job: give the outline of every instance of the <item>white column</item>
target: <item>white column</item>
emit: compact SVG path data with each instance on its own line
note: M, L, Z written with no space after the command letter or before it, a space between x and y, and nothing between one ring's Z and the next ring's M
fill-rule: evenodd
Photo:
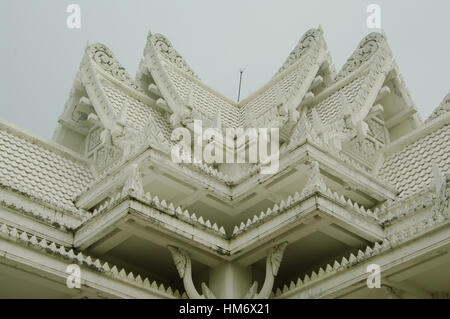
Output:
M242 298L246 294L252 283L252 275L250 266L246 267L241 266L234 263L226 263L210 269L209 287L213 291L217 298Z

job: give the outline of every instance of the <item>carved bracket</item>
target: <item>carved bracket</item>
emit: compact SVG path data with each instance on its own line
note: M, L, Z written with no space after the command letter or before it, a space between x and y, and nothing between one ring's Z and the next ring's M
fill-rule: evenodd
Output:
M177 247L172 246L168 246L168 248L171 253L176 267L180 276L183 280L183 282L186 293L190 299L217 299L213 293L207 286L203 281L201 285L202 291L202 296L198 293L193 283L192 277L192 273L191 258L187 252Z
M254 282L247 293L244 297L244 299L268 299L272 291L275 277L277 275L284 253L285 249L287 246L288 242L284 242L272 248L266 258L266 274L264 283L259 293L257 293L258 283Z

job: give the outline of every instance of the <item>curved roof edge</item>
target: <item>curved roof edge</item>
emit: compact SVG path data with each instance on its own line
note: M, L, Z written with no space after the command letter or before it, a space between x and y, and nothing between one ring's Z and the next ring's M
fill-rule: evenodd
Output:
M386 39L384 32L381 33L377 32L372 32L363 38L356 49L346 62L338 73L336 79L336 81L346 77L367 63L376 52L380 49L386 50L390 52Z
M428 118L426 121L427 122L428 122L450 111L450 93L448 93L438 107L436 107L432 113Z

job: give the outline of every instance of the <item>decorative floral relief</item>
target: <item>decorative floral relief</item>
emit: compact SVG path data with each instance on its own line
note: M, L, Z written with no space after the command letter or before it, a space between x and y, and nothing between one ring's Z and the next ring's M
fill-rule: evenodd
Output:
M185 72L194 77L198 78L194 72L187 64L181 56L173 47L169 40L164 36L160 34L155 34L152 36L152 40L155 47L161 54L173 64Z
M344 65L338 75L336 79L337 80L345 77L349 74L353 72L372 57L373 55L378 49L380 45L384 40L383 34L378 33L371 33L362 40L357 49Z
M370 163L373 161L373 156L375 155L376 151L376 147L373 142L372 142L367 139L362 139L364 140L356 140L350 143L348 146L347 150L352 157L356 157L355 159L361 158Z
M139 90L139 88L134 82L123 66L117 61L112 52L112 51L105 46L101 44L95 44L90 46L90 50L92 59L104 70L110 74L115 78L120 81L134 88Z
M370 156L374 155L376 151L376 147L375 147L374 143L366 139L365 138L361 144L360 142L360 148L363 153Z
M296 62L299 58L303 56L306 50L311 47L313 43L314 43L319 39L321 35L321 31L318 29L311 29L304 34L300 41L290 54L287 59L283 65L279 70L277 74L281 73Z
M103 146L97 150L96 160L96 164L98 169L102 170L106 168L118 159L119 159L118 153L114 148L110 147Z

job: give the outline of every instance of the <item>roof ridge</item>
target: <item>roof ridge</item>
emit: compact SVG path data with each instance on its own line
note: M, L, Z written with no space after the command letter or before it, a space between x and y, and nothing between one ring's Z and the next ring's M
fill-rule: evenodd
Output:
M281 67L273 77L274 78L285 72L287 70L299 60L304 54L307 48L309 48L314 41L318 38L323 37L323 31L320 25L318 28L312 28L306 31L302 36L295 47L292 50Z
M149 33L148 40L152 42L161 54L163 54L169 61L171 63L188 74L195 78L200 79L193 70L184 59L181 55L174 47L168 38L164 35L160 33L154 33L156 34Z
M387 43L387 39L384 32L371 32L362 39L355 50L352 54L347 60L344 64L341 69L338 73L335 80L336 82L342 79L347 77L353 72L357 70L362 66L368 62L375 53L383 46L388 49Z
M105 45L98 42L93 44L87 45L85 50L86 54L91 59L101 68L108 73L114 78L119 81L126 84L131 87L137 90L142 92L142 89L137 85L129 74L115 56L111 49L110 49Z

